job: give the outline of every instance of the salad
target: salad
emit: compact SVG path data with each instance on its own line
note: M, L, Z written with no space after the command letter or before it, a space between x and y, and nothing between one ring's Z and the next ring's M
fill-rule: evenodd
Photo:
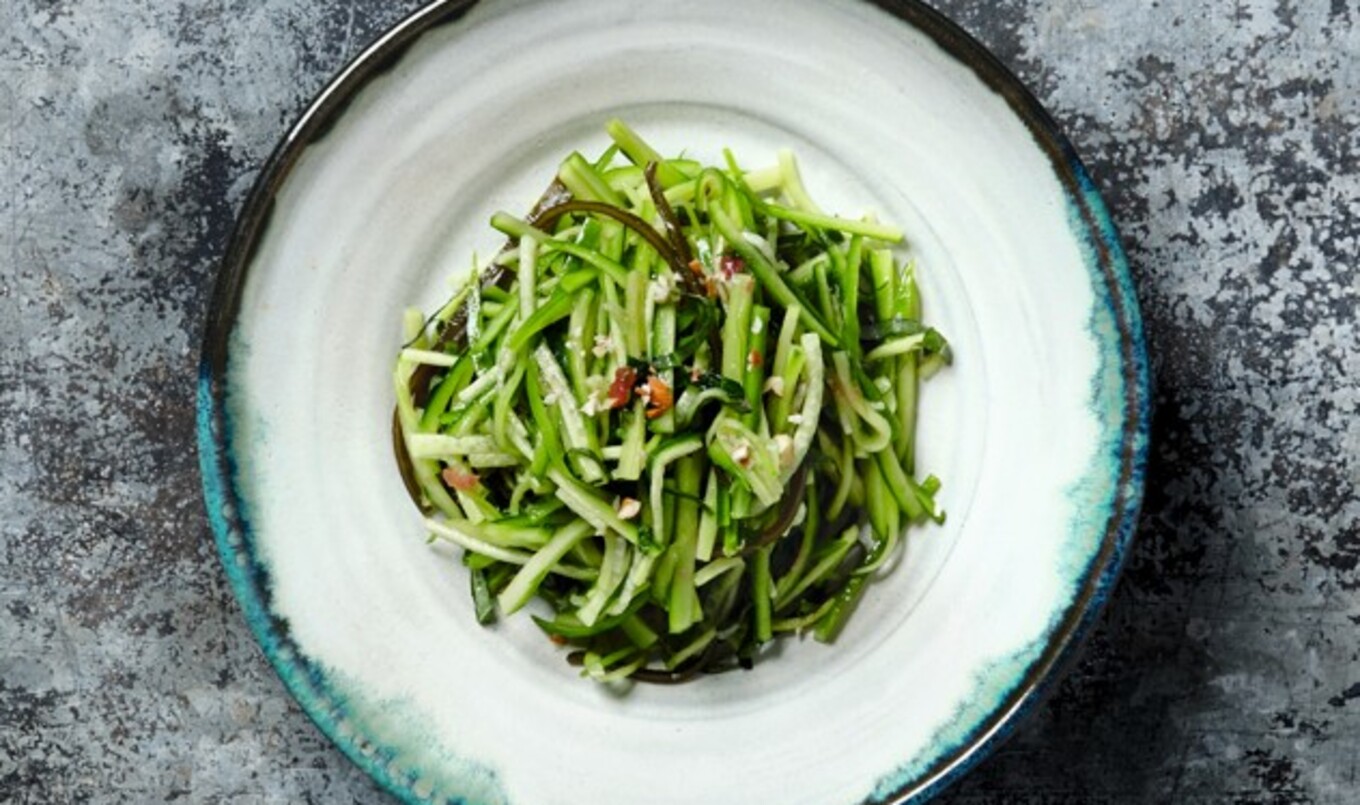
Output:
M477 619L486 624L541 600L534 622L592 679L670 682L755 664L763 646L781 635L809 633L833 642L869 586L895 556L904 526L945 517L935 501L939 479L919 476L914 458L919 384L951 360L946 339L923 323L914 264L894 255L904 233L887 223L828 215L811 198L788 151L770 166L750 171L725 150L722 166L662 156L620 120L606 126L612 143L597 160L569 154L543 197L525 217L497 212L490 221L507 243L487 266L476 266L451 298L430 316L408 310L405 343L395 362L394 445L401 474L431 537L461 547Z

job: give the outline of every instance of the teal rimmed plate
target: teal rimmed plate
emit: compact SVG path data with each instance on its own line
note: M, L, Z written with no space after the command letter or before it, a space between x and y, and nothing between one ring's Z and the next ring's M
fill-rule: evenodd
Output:
M676 4L594 0L444 1L413 14L351 63L312 104L269 160L238 222L207 327L199 389L199 442L207 507L225 568L254 633L291 692L341 749L398 797L413 802L896 802L924 800L975 763L1033 707L1106 599L1133 535L1147 447L1149 381L1136 301L1112 221L1070 146L1020 83L962 31L920 3L695 0ZM404 306L436 304L472 254L497 248L484 223L494 209L527 209L568 150L599 151L606 118L621 115L663 150L714 159L724 145L755 166L786 146L798 152L812 195L842 214L871 209L906 229L932 323L950 335L957 361L924 391L920 464L945 479L946 525L913 532L900 565L872 591L835 647L789 640L755 670L617 695L578 678L526 617L482 629L471 614L463 568L429 548L390 457L391 371Z

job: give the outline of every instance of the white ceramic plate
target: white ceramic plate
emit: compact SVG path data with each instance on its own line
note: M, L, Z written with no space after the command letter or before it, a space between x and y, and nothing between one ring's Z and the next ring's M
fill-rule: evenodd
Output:
M971 765L1031 706L1103 601L1133 533L1146 446L1148 382L1136 304L1114 228L1074 154L1030 96L969 37L920 4L772 0L635 3L618 0L436 2L398 26L342 73L311 107L268 163L240 221L209 324L200 387L200 443L207 505L228 574L265 652L308 713L346 753L406 801L552 803L815 803L923 800ZM754 672L725 674L674 687L639 686L623 697L580 679L526 617L483 629L472 617L463 568L429 548L390 456L391 370L403 307L442 302L449 277L499 245L485 223L494 209L526 210L569 150L599 153L604 119L621 115L663 150L715 160L724 145L750 166L770 162L780 146L795 149L814 197L845 215L869 209L904 227L920 267L927 319L951 337L957 362L924 388L920 464L943 478L947 525L913 531L902 566L873 588L836 646L785 640Z

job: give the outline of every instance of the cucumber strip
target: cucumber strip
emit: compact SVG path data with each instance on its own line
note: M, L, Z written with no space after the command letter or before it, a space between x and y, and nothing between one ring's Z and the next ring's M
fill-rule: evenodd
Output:
M770 316L770 309L762 305L754 305L752 311L747 339L743 382L746 400L749 410L744 416L747 426L755 430L760 430L764 408L761 404L766 376L766 365L769 360L766 348Z
M620 197L590 163L578 152L572 152L559 167L558 178L571 192L574 197L582 200L607 202L619 206L621 201Z
M573 478L561 467L549 468L547 476L557 487L555 494L568 508L591 524L599 532L611 531L625 538L629 542L637 546L639 540L637 527L631 523L620 518L617 511L607 502L601 499Z
M521 317L527 316L533 312L537 303L537 272L538 240L534 237L524 237L520 239L519 250L519 263L517 269L519 292L519 313Z
M697 497L706 469L702 456L691 454L680 459L677 465L676 482L680 492L686 496L676 502L674 539L670 549L675 555L676 564L669 591L668 614L668 629L671 634L681 634L701 620L703 614L694 579L699 525L699 512Z
M665 533L666 524L663 518L663 491L666 470L671 463L704 449L704 439L697 434L672 438L664 443L652 458L648 468L650 479L650 507L653 533L660 537Z
M658 555L654 553L646 553L640 550L633 552L630 567L619 592L605 613L612 616L633 609L638 597L648 590L654 575L653 571L657 561Z
M704 494L704 505L700 515L696 545L696 558L701 561L707 562L711 559L719 527L717 516L718 487L720 483L718 474L714 471L710 471ZM696 586L698 581L696 576Z
M460 356L423 349L407 348L398 353L400 358L413 363L444 367L453 367L457 362Z
M774 606L775 611L781 611L798 598L807 589L827 576L841 564L858 538L860 526L852 524L839 537L831 542L823 553L806 573L789 591L785 596L776 599Z
M769 560L770 547L766 546L756 550L753 556L752 589L753 616L755 639L758 644L768 642L773 636L771 626L771 584Z
M804 186L796 160L792 152L787 149L782 149L777 152L777 164L782 189L795 208L810 213L819 215L823 214L821 210L809 196Z
M622 539L612 534L606 534L604 538L605 542L605 554L595 583L587 594L585 603L577 610L576 614L583 624L588 626L595 623L623 579L630 560L630 550L628 544Z
M577 542L591 533L591 526L583 521L576 521L559 529L547 543L526 562L497 598L501 610L507 615L512 614L522 608L531 598L553 567L558 564Z
M608 121L605 126L606 131L618 147L636 166L644 167L649 163L657 163L656 178L663 188L670 188L685 181L687 177L680 169L666 160L620 119L615 118Z
M895 244L904 240L904 234L899 228L869 221L847 219L829 215L810 212L768 203L764 211L770 216L797 224L805 228L826 231L835 231Z
M801 418L793 435L793 462L781 472L781 482L786 484L806 457L818 428L823 402L825 382L820 339L815 334L805 334L800 342L805 360L805 371L807 375L806 393L802 407L799 412Z
M495 452L498 448L493 437L480 435L461 437L428 433L415 433L406 438L408 454L414 459L432 459L456 456L465 456L475 453Z
M808 563L818 531L823 523L820 516L821 506L816 490L816 474L813 470L808 477L806 486L814 492L806 497L806 512L801 527L802 533L795 558L789 568L775 583L776 598L785 596L801 577Z
M534 555L524 551L499 547L479 539L468 533L469 524L465 521L460 522L453 520L443 521L427 518L425 524L428 530L437 537L458 545L466 550L500 561L518 565L525 565ZM569 578L584 580L593 579L596 575L594 571L559 564L553 566L550 572Z
M533 354L539 370L540 378L550 396L554 397L563 427L564 440L568 451L590 451L585 422L572 391L561 368L546 345L540 344ZM577 460L577 470L585 481L592 483L603 480L603 475L597 463Z
M673 670L691 658L705 650L717 636L717 627L710 627L682 648L673 653L664 663L665 667L669 670Z
M726 557L714 561L707 564L695 574L694 581L696 587L703 587L715 579L730 571L743 569L745 565L744 559L737 557Z

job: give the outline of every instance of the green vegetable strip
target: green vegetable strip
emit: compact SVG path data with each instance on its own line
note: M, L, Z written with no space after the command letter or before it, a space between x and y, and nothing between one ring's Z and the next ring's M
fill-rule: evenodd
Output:
M857 221L784 207L770 202L765 207L765 212L772 217L798 224L806 228L828 231L836 231L851 235L857 235L876 240L892 243L900 243L904 236L901 230L895 227L867 221Z
M795 158L792 152L786 149L782 149L777 153L778 167L782 188L795 208L810 213L819 215L823 214L821 210L813 201L805 190Z
M475 615L479 623L484 625L493 622L496 618L496 602L491 591L489 582L487 578L488 572L484 569L472 569L469 574L471 595L474 603Z
M647 358L647 341L646 311L648 284L648 276L644 270L632 270L627 276L625 284L625 296L626 304L623 324L625 340L628 356L632 358L643 359Z
M509 417L512 405L518 396L526 368L525 363L520 363L513 369L509 378L497 391L493 408L493 437L499 453L513 449L508 435ZM479 451L485 453L490 451Z
M627 363L627 355L624 332L618 316L613 313L621 309L619 293L622 286L606 282L603 287L602 303L598 306L596 331L607 334L606 355L601 357L602 360L606 358L612 359L615 368Z
M419 363L433 366L452 367L458 360L457 356L445 353L413 348L406 348L401 351L399 358L415 363Z
M838 636L866 590L869 577L865 574L852 577L835 597L829 600L823 611L819 611L814 636L818 641L825 643L833 642Z
M585 422L574 395L560 367L546 346L540 343L533 356L538 366L540 377L550 396L555 398L562 421L566 446L569 451L590 451ZM603 479L597 462L583 461L573 455L578 472L588 483Z
M415 433L407 437L408 454L414 459L442 458L492 452L498 449L495 438L487 436L454 436L431 433Z
M686 180L685 175L667 161L635 132L622 121L616 118L606 122L606 131L616 144L635 165L643 168L649 163L654 162L658 164L657 179L663 188L670 188Z
M664 443L650 462L648 473L651 479L650 490L650 509L652 517L652 529L658 540L662 540L666 531L666 522L663 518L664 505L663 494L666 470L671 463L703 449L704 445L703 438L696 434L673 438Z
M717 627L710 627L689 644L674 653L665 662L665 667L669 670L675 669L691 658L697 656L709 646L717 635Z
M455 490L455 494L460 505L467 516L468 522L474 525L499 518L500 514L496 507L487 500L484 493L480 490ZM450 469L456 469L463 474L471 471L456 459L447 462Z
M668 615L668 629L671 634L683 633L700 620L702 613L694 578L699 527L699 506L693 498L699 494L706 467L702 455L685 455L677 464L676 483L680 492L691 497L682 498L676 503L674 544L669 549L675 553L676 563L669 590ZM703 447L700 439L695 449Z
M842 418L849 426L849 430L857 446L857 456L869 455L882 450L889 445L892 435L891 425L881 413L870 406L865 399L857 381L853 378L848 358L844 352L833 355L836 373L837 402L842 408ZM861 422L866 428L860 428Z
M724 557L708 563L695 574L694 580L696 587L703 587L715 579L730 571L744 569L745 561L739 557Z
M478 337L469 347L469 351L474 357L474 361L482 353L486 352L508 327L517 315L518 309L518 298L509 301L486 325Z
M858 538L859 526L855 525L849 527L835 540L825 547L820 556L816 557L812 566L787 594L775 600L775 611L781 611L798 598L804 591L827 576L841 564Z
M539 369L536 362L531 362L528 367L525 380L530 411L538 433L538 441L533 450L529 471L534 477L543 478L553 457L561 455L562 451L556 421L545 405L543 394L539 380Z
M898 359L895 381L896 406L899 425L894 446L898 457L907 472L913 472L915 465L915 448L916 412L918 389L918 356L908 353ZM918 321L920 317L919 293L912 267L908 263L899 277L893 312L900 318L911 321Z
M860 354L859 292L863 239L857 235L851 238L841 278L841 288L843 309L842 318L843 345L852 358Z
M435 429L439 418L446 410L454 394L466 385L474 370L472 362L465 354L442 379L431 396L423 413L418 427L420 431L431 431Z
M832 598L826 601L811 613L800 617L782 618L773 621L772 628L775 633L788 632L800 632L822 620L834 606L836 599Z
M745 275L733 276L728 285L726 313L722 335L722 357L721 372L723 376L740 383L745 379L748 356L747 350L755 287L754 279Z
M519 298L519 305L520 315L526 316L534 311L537 301L537 264L538 246L537 239L533 237L525 237L520 240L518 274Z
M625 679L643 665L647 656L635 654L635 649L629 648L608 656L609 662L593 659L596 655L588 651L584 662L585 674L597 682L603 684L607 684ZM630 658L628 662L615 666L610 670L606 670L609 666Z
M634 187L645 188L644 167L634 164L611 168L602 174L613 188ZM658 164L658 171L663 170L665 165L674 170L680 179L676 187L685 185L702 170L702 164L694 160L680 159L663 159ZM768 187L768 182L761 186Z
M626 542L613 534L606 534L604 538L605 542L605 553L598 577L586 597L586 601L576 613L581 622L588 626L594 624L623 579L630 560L630 549Z
M915 520L924 515L925 511L918 498L914 483L906 474L895 456L890 450L885 450L875 455L876 463L889 492L902 511L910 519Z
M797 337L800 317L800 308L796 305L787 309L784 313L773 362L770 370L772 375L778 376L782 375L789 359L795 338Z
M602 175L608 170L619 150L617 145L610 145L593 164L593 168Z
M621 589L605 613L612 616L635 609L640 594L653 580L657 557L656 553L646 553L634 550L630 567Z
M833 299L830 286L829 275L832 270L831 259L817 264L814 270L814 282L818 306L822 315L835 326L839 326L839 317L840 313Z
M752 310L750 325L746 343L747 357L743 381L746 400L750 410L745 419L747 426L758 430L763 409L761 405L766 375L766 362L770 360L766 348L769 326L770 308L757 304Z
M717 472L712 470L709 474L705 488L703 509L700 516L696 548L696 559L709 563L712 556L719 527L716 510L720 480Z
M890 532L888 510L895 508L894 497L884 478L881 463L876 459L885 454L881 453L875 456L875 460L866 463L864 478L869 518L872 530L881 541L887 539Z
M506 340L506 348L512 352L518 352L529 344L533 338L539 335L543 329L569 316L576 303L572 295L564 292L557 292L545 304L534 311Z
M806 364L805 354L801 347L793 347L790 357L785 363L783 371L779 374L781 391L772 401L769 408L770 427L773 432L785 432L788 428L788 422L794 400L794 390Z
M900 537L901 525L901 513L898 507L894 505L887 505L884 514L883 530L873 552L866 563L854 572L858 575L866 575L877 571L893 554Z
M756 550L753 556L752 589L754 628L756 643L764 643L772 639L771 616L771 605L770 548L766 546Z
M580 153L574 152L565 159L559 169L558 178L571 192L575 198L591 201L600 201L620 206L621 199L589 162Z
M409 350L420 351L430 351L432 346L432 340L426 333L427 322L422 312L417 308L408 308L403 312L402 329L404 346L399 358ZM429 323L441 321L440 314L454 303L452 300L430 317ZM466 287L455 295L455 299L466 292Z
M654 319L654 334L652 356L660 356L669 355L674 352L676 344L677 311L673 305L665 304L657 307ZM655 432L664 434L675 433L676 410L672 407L667 409L650 423ZM668 388L674 390L676 386L674 372L670 369L662 369L654 372Z
M557 486L555 494L566 506L583 519L590 523L599 531L609 530L622 536L635 546L638 542L638 531L635 525L620 518L613 506L599 498L567 473L563 468L553 467L548 470L547 478Z
M565 556L578 541L590 534L592 529L588 523L578 520L560 528L553 536L519 571L498 597L498 603L505 614L511 614L522 608L532 597L543 580L557 563Z
M439 470L436 462L412 459L411 463L415 482L429 503L447 516L462 519L463 511L438 479ZM409 373L405 371L406 363L399 363L394 376L397 403L396 410L403 436L403 445L409 457L411 450L408 439L418 430L418 422L409 387Z
M784 482L781 478L778 459L768 441L759 437L738 419L725 414L717 420L710 433L708 452L712 461L743 483L735 492L747 491L753 493L763 507L773 506L782 496Z
M645 649L653 645L659 640L659 636L640 618L635 615L626 619L620 624L620 628L625 634L638 648Z
M876 249L869 252L870 270L873 285L876 320L881 328L891 321L895 315L896 285L897 273L892 252L886 249Z
M806 358L807 390L803 406L799 413L801 418L793 436L793 447L794 455L792 464L784 469L781 480L785 484L799 465L800 466L810 449L820 421L825 383L821 344L816 334L804 334L801 340L802 353Z
M678 557L675 552L668 550L658 557L652 579L652 586L650 591L652 600L659 605L665 605L669 600L671 584L678 561Z
M614 479L625 480L636 480L641 477L646 458L645 443L646 433L645 404L640 398L633 405L632 411L625 419L625 434L618 465L613 474Z
M899 356L907 356L918 351L923 347L925 340L924 332L911 335L899 337L886 341L868 353L865 357L865 361L870 363Z
M806 501L806 515L801 527L802 533L796 555L788 570L780 578L775 586L776 599L787 595L803 574L812 552L817 533L822 523L821 516L821 504L816 493L816 480L815 473L810 473L807 482L808 488L815 491L808 495Z
M788 280L798 287L803 288L815 281L815 270L819 267L824 267L829 263L829 258L826 252L822 252L806 260L787 273Z
M585 289L578 294L571 312L567 340L568 349L566 350L567 368L575 398L579 401L584 401L588 395L586 381L589 375L588 365L594 344L596 316L595 293L592 289Z
M478 538L472 534L473 524L466 521L426 519L425 525L435 536L455 543L469 551L503 562L519 565L526 565L534 556L521 550L500 547ZM564 565L552 565L550 572L576 579L591 579L594 574L589 571Z
M592 637L621 626L624 621L634 616L644 603L645 599L637 599L621 613L601 618L589 627L583 624L574 612L562 612L550 621L535 616L534 620L547 634L576 640ZM588 543L578 541L577 548Z

